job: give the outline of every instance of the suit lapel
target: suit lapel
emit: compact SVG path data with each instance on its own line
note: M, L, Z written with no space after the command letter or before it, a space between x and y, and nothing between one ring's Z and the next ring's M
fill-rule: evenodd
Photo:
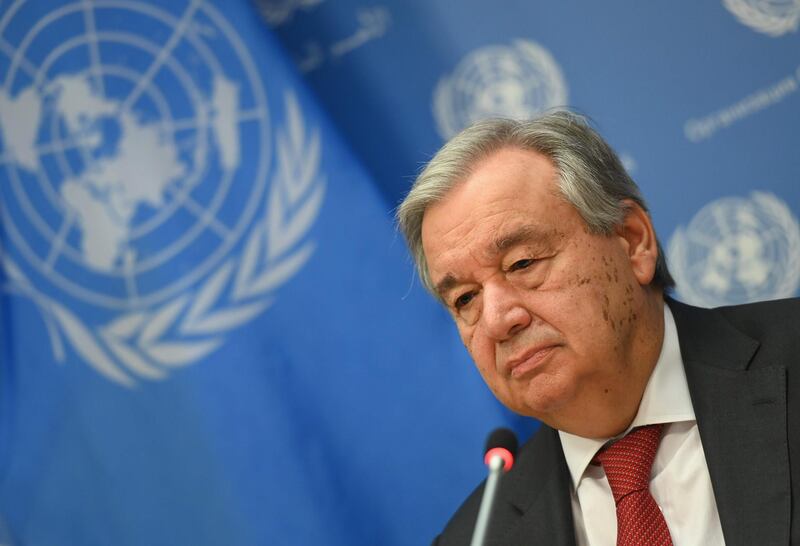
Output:
M791 510L787 428L786 377L785 368L762 363L757 367L750 364L758 351L759 343L732 327L718 311L699 309L669 300L678 331L680 347L706 460L708 465L726 544L788 544Z
M520 453L518 464L511 472L517 472L517 476L507 481L508 488L504 496L508 501L506 506L508 518L505 523L497 526L506 531L497 535L497 544L532 545L575 546L575 537L570 496L570 484L568 470L557 432L543 425L531 444Z

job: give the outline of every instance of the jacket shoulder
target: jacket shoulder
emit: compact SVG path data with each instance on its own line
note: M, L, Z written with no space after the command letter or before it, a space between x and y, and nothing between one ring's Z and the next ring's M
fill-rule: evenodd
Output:
M761 333L774 331L797 332L798 322L800 318L800 297L721 307L717 308L731 323L754 335Z
M784 299L720 307L713 309L698 308L672 299L667 300L678 326L681 349L688 348L693 353L703 352L693 350L710 345L725 343L719 339L730 340L732 332L737 332L753 342L757 343L758 349L754 363L756 366L786 363L787 355L797 355L800 350L800 298ZM723 352L731 347L720 346L716 347Z
M786 356L800 354L800 298L785 299L717 308L719 312L736 328L760 342L758 360L772 361L775 359L784 360Z
M570 509L568 477L558 434L555 430L542 424L530 440L526 442L517 454L512 470L502 478L498 487L487 538L487 544L511 544L515 541L507 535L519 523L520 517L531 501L531 496L538 492L545 494L552 501L547 503L552 510ZM485 484L485 479L469 496L448 522L442 533L433 543L438 546L460 546L470 543L481 502ZM568 522L571 530L571 519ZM566 517L571 518L570 512Z

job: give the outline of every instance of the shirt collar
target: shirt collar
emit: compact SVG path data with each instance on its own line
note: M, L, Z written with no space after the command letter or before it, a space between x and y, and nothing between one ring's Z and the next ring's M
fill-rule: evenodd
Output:
M633 428L650 424L694 421L695 417L679 347L677 332L673 316L668 306L664 304L664 339L659 357L646 386L637 414L629 427L621 436L625 434ZM558 431L574 488L577 487L584 472L597 452L610 438L586 438L560 431Z

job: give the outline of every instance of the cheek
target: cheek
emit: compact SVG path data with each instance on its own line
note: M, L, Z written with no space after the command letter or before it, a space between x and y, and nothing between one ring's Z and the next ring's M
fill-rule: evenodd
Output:
M552 284L548 290L539 292L540 302L541 318L550 323L564 335L571 346L581 354L595 352L598 345L614 344L613 338L618 325L614 304L617 297L612 273L610 283L604 267L587 267L586 262L580 261L563 270L562 282ZM602 266L601 257L596 257L597 262Z
M602 257L598 259L602 267L575 276L574 287L574 295L578 296L579 304L577 311L582 333L579 337L582 352L587 354L604 355L604 358L613 358L618 355L626 343L632 325L636 319L633 307L633 294L634 288L620 265Z
M471 347L472 341L474 334L474 328L464 326L458 322L458 319L454 317L456 321L457 328L463 345L471 352Z
M495 363L494 344L488 337L480 335L480 332L474 327L463 329L459 329L462 341L483 377L488 378L495 368Z

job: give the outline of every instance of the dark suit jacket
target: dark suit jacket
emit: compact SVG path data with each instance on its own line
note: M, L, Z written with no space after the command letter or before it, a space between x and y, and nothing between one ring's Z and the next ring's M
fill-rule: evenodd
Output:
M668 300L675 320L689 388L727 546L800 544L800 298L707 310ZM544 425L520 451L513 469L501 481L486 541L490 545L575 545L570 496L570 479L557 431ZM434 543L443 546L469 545L484 485L480 485L463 504Z

